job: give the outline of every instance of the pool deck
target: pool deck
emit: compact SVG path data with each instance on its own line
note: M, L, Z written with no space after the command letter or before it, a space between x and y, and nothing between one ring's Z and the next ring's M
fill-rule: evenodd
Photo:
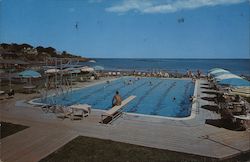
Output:
M217 114L201 108L202 105L213 105L214 103L210 101L203 100L200 98L212 96L201 92L208 89L202 89L206 80L198 80L197 94L198 96L196 113L194 118L186 120L178 120L138 116L125 114L110 125L105 125L99 124L102 111L93 111L90 116L78 121L72 121L68 119L63 120L58 118L52 113L46 113L42 111L40 107L33 106L25 103L32 98L38 97L38 94L31 94L27 95L21 94L17 94L14 99L4 100L0 101L0 117L1 121L9 122L29 126L29 128L9 136L5 138L1 139L0 155L1 160L5 162L12 162L16 161L23 162L29 162L38 161L56 150L77 136L80 135L99 138L145 146L193 154L223 159L237 155L243 152L248 152L250 149L250 131L233 131L205 124L205 119L217 119L221 117Z

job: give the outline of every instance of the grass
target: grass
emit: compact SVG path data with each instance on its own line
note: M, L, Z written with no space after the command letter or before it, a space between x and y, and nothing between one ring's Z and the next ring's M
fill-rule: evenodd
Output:
M203 162L214 162L219 160L207 157L203 157L201 156L182 153L171 151L140 146L125 143L110 141L112 140L105 140L94 138L79 136L74 139L53 153L41 160L40 162L72 162L70 161L77 162L109 162ZM245 159L234 158L226 161L231 162L245 160L250 158L250 156L244 155Z
M1 130L0 139L4 138L10 135L14 134L27 128L28 128L27 126L19 125L5 122L1 122Z

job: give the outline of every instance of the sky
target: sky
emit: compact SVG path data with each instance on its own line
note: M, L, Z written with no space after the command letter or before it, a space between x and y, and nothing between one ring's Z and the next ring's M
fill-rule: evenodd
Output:
M250 58L250 0L0 0L0 43L26 43L36 46L53 47L60 51L66 51L74 54L92 58Z

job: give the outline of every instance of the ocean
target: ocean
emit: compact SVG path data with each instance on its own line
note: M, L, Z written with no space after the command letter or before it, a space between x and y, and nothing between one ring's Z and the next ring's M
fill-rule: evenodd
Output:
M235 74L241 75L245 75L250 76L250 59L160 59L156 58L150 59L130 59L110 58L95 58L96 63L89 62L87 63L83 63L83 64L91 66L100 66L104 67L105 70L127 70L146 71L151 72L163 70L171 72L175 72L184 73L188 70L191 70L195 72L199 69L200 70L204 73L207 73L209 69L216 68L223 68Z

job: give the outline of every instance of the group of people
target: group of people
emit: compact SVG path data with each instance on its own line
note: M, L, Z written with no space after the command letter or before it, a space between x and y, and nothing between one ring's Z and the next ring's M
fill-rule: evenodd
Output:
M195 76L195 73L194 75L192 71L187 69L186 75L188 78L192 78L194 81L196 77L198 80L201 76L202 72L198 69Z

